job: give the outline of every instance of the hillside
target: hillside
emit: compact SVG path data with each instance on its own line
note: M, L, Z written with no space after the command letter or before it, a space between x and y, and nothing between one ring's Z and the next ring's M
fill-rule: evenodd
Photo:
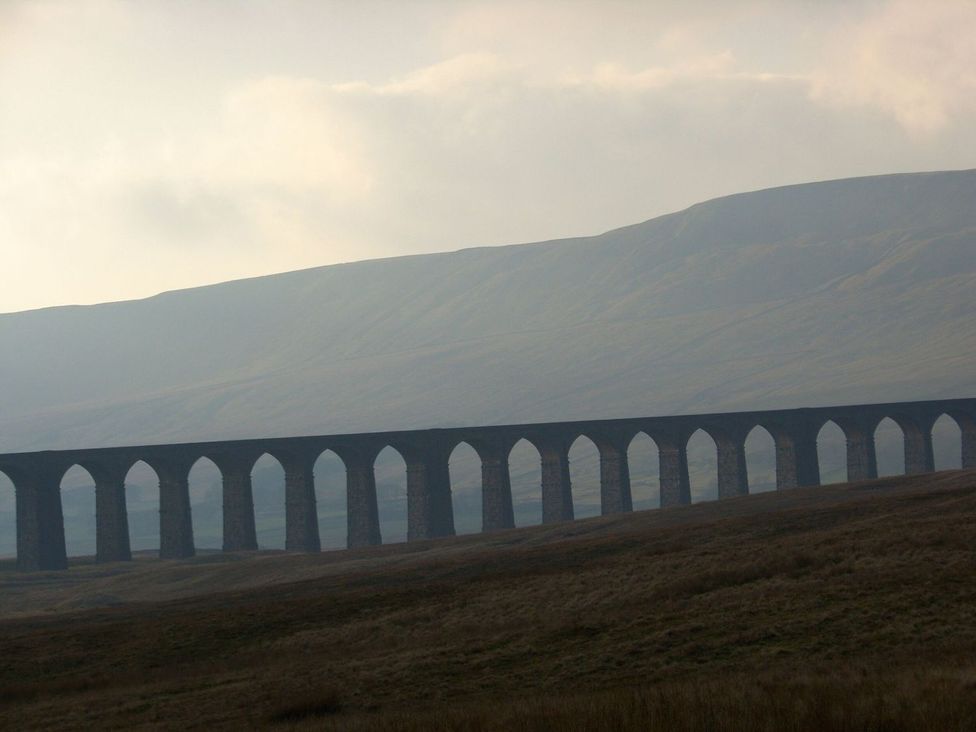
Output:
M966 730L976 722L973 655L976 650L976 606L972 548L976 543L976 472L955 472L745 497L721 502L412 545L315 556L200 557L192 563L137 562L135 566L77 567L70 573L22 575L0 568L6 618L0 621L0 727L30 723L68 729L200 726L215 729L297 724L303 729L583 729L754 730L790 729ZM86 604L121 603L112 608L69 612Z
M615 416L952 396L974 392L976 372L969 366L976 341L973 289L976 279L976 170L863 178L794 186L732 196L696 205L684 211L594 237L337 265L159 295L146 300L0 315L0 451L267 435L284 435Z

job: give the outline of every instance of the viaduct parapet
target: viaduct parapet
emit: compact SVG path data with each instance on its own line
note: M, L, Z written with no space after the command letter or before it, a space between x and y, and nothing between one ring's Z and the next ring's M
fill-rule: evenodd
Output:
M746 437L758 425L771 433L775 444L777 490L820 485L817 438L822 427L832 420L846 435L847 477L852 481L877 477L874 431L883 418L892 418L903 432L906 474L933 472L932 426L944 414L960 426L962 468L976 468L976 399L939 400L691 415L458 428L49 451L0 455L0 470L14 483L16 495L18 568L25 570L54 570L67 568L60 486L63 475L76 464L86 469L94 479L96 502L96 560L102 562L131 560L124 482L131 467L140 460L154 469L159 481L161 558L185 558L195 554L189 491L189 471L199 458L212 459L222 474L224 551L257 550L251 471L258 458L267 453L277 459L285 471L286 551L315 552L320 550L313 467L320 454L331 450L344 462L346 473L348 544L350 548L381 544L374 466L376 455L390 445L405 459L407 476L408 541L450 536L455 533L448 458L461 442L472 446L481 459L483 531L515 527L508 459L513 446L523 438L533 444L540 454L543 524L574 519L568 455L572 443L583 434L599 448L602 510L603 515L632 511L627 446L641 432L657 443L660 465L660 503L662 508L691 503L686 449L690 436L701 429L713 437L717 450L719 500L749 493L744 446Z

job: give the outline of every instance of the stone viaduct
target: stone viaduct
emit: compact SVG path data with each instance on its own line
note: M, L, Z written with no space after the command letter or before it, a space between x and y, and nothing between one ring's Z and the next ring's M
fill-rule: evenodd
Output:
M12 480L16 494L18 568L25 570L54 570L67 568L60 485L66 470L78 464L87 470L95 481L97 562L131 560L124 481L132 465L143 460L159 478L160 558L184 558L195 554L188 483L190 468L202 457L212 460L222 473L224 551L257 550L250 469L266 453L276 458L285 470L286 550L312 553L320 550L313 471L317 457L329 449L339 456L346 468L348 543L350 548L381 544L373 460L388 445L402 454L407 467L408 541L454 535L454 518L448 460L454 448L464 441L474 448L481 459L483 531L512 528L515 523L507 457L515 444L524 438L533 444L541 457L543 524L574 519L568 455L571 444L585 434L599 449L602 514L632 511L627 445L641 432L657 443L660 465L660 504L665 507L691 503L686 447L690 436L700 429L708 433L717 445L718 499L749 493L744 444L750 430L759 425L772 435L775 445L777 490L820 484L817 438L822 427L832 420L846 435L847 477L852 481L877 477L874 430L888 416L900 426L904 437L905 473L933 472L932 426L939 417L947 414L960 426L962 468L976 468L976 399L942 400L692 415L459 428L34 452L0 455L0 470Z

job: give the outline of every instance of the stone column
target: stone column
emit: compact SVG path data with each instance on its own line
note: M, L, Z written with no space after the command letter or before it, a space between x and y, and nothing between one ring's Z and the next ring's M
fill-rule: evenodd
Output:
M659 453L660 495L660 504L661 508L681 505L687 505L691 503L690 490L690 483L687 459L687 435L670 435L668 436L655 436Z
M124 561L131 561L131 552L125 493L125 475L124 468L95 474L96 530L96 563Z
M737 433L719 434L715 439L717 450L718 488L718 499L747 495L749 491L748 477L744 446L745 436Z
M820 477L816 427L812 424L798 420L793 424L774 428L774 438L776 449L776 473L777 491L799 487L820 485Z
M60 491L60 474L56 469L49 472L43 470L38 474L15 481L15 493L17 520L17 567L23 571L60 570L68 568L64 534L64 527Z
M633 510L627 447L626 442L622 441L617 442L601 441L598 445L600 458L601 494L601 515L608 515L629 512Z
M542 500L542 523L546 524L574 520L574 513L568 455L569 445L560 440L544 441L540 446L542 482L541 486Z
M935 471L932 437L932 428L936 419L926 416L918 418L901 418L896 420L902 430L904 438L904 462L906 475L929 473Z
M453 506L450 483L448 456L444 450L431 448L408 451L407 461L408 541L420 540L454 535Z
M453 506L453 499L449 467L449 452L443 448L435 447L434 454L441 457L435 457L431 474L434 478L434 535L438 537L456 536Z
M160 548L159 555L161 559L187 558L195 555L188 481L190 466L182 463L154 465L159 477L160 511Z
M426 462L418 458L413 459L407 458L407 499L408 523L407 542L428 539L434 536L433 499L429 466Z
M347 481L347 545L349 549L382 544L378 515L378 507L374 468L375 455L371 452L355 453L344 452L341 456L345 464Z
M511 528L515 527L513 503L508 457L509 450L508 446L492 446L483 448L478 452L481 459L482 483L482 511L484 532Z
M251 470L254 462L248 457L221 459L219 465L222 475L223 533L223 552L253 551L258 549L256 530Z
M17 553L17 568L22 571L35 571L48 568L43 566L41 502L37 485L22 479L14 479L16 510Z
M847 474L849 482L878 478L874 433L877 424L876 420L835 420L845 431L847 451Z
M307 456L295 456L282 459L282 463L285 473L286 535L286 551L312 553L319 552L321 547L318 523L314 479L314 458Z
M961 436L961 467L964 469L976 469L976 418L969 415L956 413L952 415L960 428Z

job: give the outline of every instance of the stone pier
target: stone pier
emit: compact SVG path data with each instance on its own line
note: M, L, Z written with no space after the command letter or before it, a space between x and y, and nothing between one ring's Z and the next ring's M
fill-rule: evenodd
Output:
M820 471L817 445L818 425L801 416L783 424L772 428L776 452L776 480L777 490L820 485Z
M718 473L717 492L719 499L747 495L749 491L748 474L744 446L747 430L733 426L722 429L713 430L713 437L717 450L717 469Z
M449 448L440 444L423 444L400 450L407 460L408 542L448 536L453 536L455 532L449 470Z
M46 470L42 468L37 473L24 475L15 485L16 493L18 568L24 571L58 570L67 569L67 557L65 544L63 515L60 494L60 473L56 470Z
M153 464L159 478L160 512L160 558L169 559L187 558L195 555L195 547L192 526L191 507L189 495L188 476L192 463L180 462L168 462Z
M85 468L95 481L95 539L97 562L125 561L131 558L124 480L130 468L140 460L153 468L159 479L160 558L191 558L195 553L188 480L190 467L203 456L212 459L222 471L224 550L244 551L257 549L251 469L257 456L267 453L279 460L285 472L286 549L295 552L318 552L320 545L313 469L316 459L327 449L339 454L346 466L348 547L355 548L381 544L374 461L381 449L391 445L406 461L408 541L455 535L449 456L461 441L473 446L481 458L483 531L492 531L514 527L514 505L508 457L513 445L525 438L540 452L542 515L546 525L575 518L568 448L583 434L600 450L600 511L605 515L629 512L633 507L627 447L637 433L646 433L657 445L660 463L660 504L664 508L691 503L687 445L689 437L699 428L711 435L716 445L718 498L746 495L749 490L744 438L758 425L769 431L776 445L776 487L781 490L820 484L817 438L821 427L831 420L845 432L849 481L869 480L878 476L874 432L881 419L891 418L899 425L904 439L905 473L916 474L934 471L932 431L935 420L946 413L960 426L961 467L976 470L976 398L953 399L668 416L461 427L352 434L252 439L0 454L0 471L13 482L16 500L18 567L24 570L58 570L67 567L60 482L74 464Z
M284 468L285 476L286 536L286 551L312 553L319 552L321 548L317 514L314 477L314 470L315 457L308 455L282 455L277 457Z
M570 446L565 439L539 439L537 445L541 458L541 477L542 523L547 524L573 520L574 512L568 454Z
M959 426L961 433L961 465L963 469L976 469L976 416L969 414L957 412L951 414Z
M126 473L124 467L114 467L110 469L99 470L88 469L95 481L96 525L96 561L100 563L132 560L131 553L125 491L125 479Z
M932 428L936 418L932 416L909 417L905 416L896 416L895 420L901 428L904 436L904 457L905 475L918 474L930 472L934 472L934 453L932 439Z
M374 467L376 453L372 450L362 451L343 451L340 456L346 467L347 523L347 545L349 549L377 545L382 544L378 513L378 508Z
M873 479L878 477L874 432L880 420L874 416L861 419L848 418L835 420L845 433L847 450L847 480L852 482Z
M222 474L223 528L223 552L252 551L257 549L255 518L251 472L255 460L251 455L221 459L216 462Z
M633 510L629 466L627 449L629 442L622 439L598 439L597 446L599 451L600 461L601 515L609 515L629 512Z
M484 532L513 528L515 527L513 502L509 466L509 455L512 445L508 443L481 444L477 447L481 463L482 485L482 528Z
M678 432L664 434L651 434L652 438L657 442L659 454L660 504L661 508L691 504L690 485L687 457L687 443L691 433Z

